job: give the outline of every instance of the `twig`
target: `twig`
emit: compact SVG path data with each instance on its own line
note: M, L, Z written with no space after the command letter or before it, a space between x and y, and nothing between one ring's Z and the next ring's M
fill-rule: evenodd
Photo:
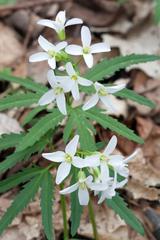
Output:
M7 12L8 15L8 12L13 11L15 11L25 9L33 8L37 6L44 5L52 3L61 3L67 1L65 0L35 0L37 1L33 0L31 2L27 1L24 3L14 5L10 6L6 6L0 7L0 15L5 12Z

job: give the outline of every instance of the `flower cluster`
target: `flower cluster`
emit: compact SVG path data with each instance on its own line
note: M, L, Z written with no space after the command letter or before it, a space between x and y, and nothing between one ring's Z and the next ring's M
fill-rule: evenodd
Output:
M41 35L38 39L39 44L43 51L31 55L28 61L32 62L47 61L50 68L47 75L48 81L51 87L39 100L39 105L46 105L55 102L59 110L63 115L67 115L67 105L71 105L73 100L77 101L80 97L80 90L79 86L92 86L94 89L94 93L86 103L81 107L85 111L93 107L100 101L110 110L114 110L114 107L109 96L125 88L125 84L104 86L98 82L93 83L90 79L87 79L80 75L78 68L78 65L83 58L88 68L93 67L93 54L97 53L110 51L110 47L105 43L99 43L91 44L91 32L87 26L82 26L81 31L81 38L82 46L71 44L70 46L66 40L66 35L65 28L72 25L84 23L81 19L77 18L66 20L65 11L60 11L57 15L55 21L44 19L40 20L38 24L49 27L55 30L59 38L60 42L54 44L50 42ZM80 205L87 205L89 200L89 194L88 190L94 191L95 195L99 194L99 203L103 202L105 198L111 198L116 194L115 190L123 186L127 182L128 174L127 162L134 156L132 155L126 159L120 155L112 155L117 143L117 139L114 135L109 142L103 153L99 152L89 153L85 154L77 150L79 141L79 137L77 134L67 145L64 152L60 151L49 153L44 153L42 157L54 162L60 163L56 177L56 183L59 184L70 174L72 168L80 169L78 170L77 183L59 192L62 194L70 193L78 189L78 194ZM75 60L72 56L80 56L76 64ZM118 180L121 175L121 181Z
M126 158L121 155L117 155L113 154L117 144L117 139L114 135L110 140L107 146L103 152L87 153L83 158L80 153L77 149L78 147L79 137L77 134L66 146L65 151L59 151L51 153L43 153L42 155L44 158L54 162L61 163L58 167L56 178L56 183L59 184L63 182L70 173L72 168L78 168L77 182L71 186L65 189L60 191L61 194L66 194L74 192L78 189L78 195L79 201L81 205L88 205L89 199L89 190L94 191L95 195L99 195L100 197L98 203L102 202L107 198L112 198L116 193L116 189L124 186L128 180L128 176L129 172L127 166L128 161L135 156L136 152ZM117 178L121 176L122 180L120 182Z
M41 35L38 39L39 44L43 51L34 54L30 56L29 61L32 62L47 61L50 68L52 68L48 72L48 81L51 87L51 89L41 97L39 101L39 105L46 105L52 102L56 102L57 106L62 114L67 115L66 98L66 94L70 93L75 101L79 100L80 96L79 89L79 85L85 86L89 86L93 85L96 93L83 105L83 110L87 110L91 108L97 104L100 99L108 109L115 109L110 99L110 95L125 88L125 84L121 84L109 86L106 87L99 83L98 82L94 83L88 79L81 76L78 70L78 64L75 64L75 60L70 56L80 56L80 61L82 57L87 65L90 69L93 65L93 54L95 53L106 52L110 51L110 47L105 43L96 43L91 45L91 32L87 26L82 26L81 31L81 36L82 46L77 45L73 44L69 45L66 41L62 41L58 43L53 44L46 39ZM38 24L49 27L55 30L60 40L65 40L65 28L71 25L80 24L84 22L78 18L74 18L66 21L65 11L60 11L57 15L55 21L43 19L38 22ZM65 71L59 71L59 75L55 75L55 69L58 73L58 69L62 69ZM60 68L56 69L59 64Z

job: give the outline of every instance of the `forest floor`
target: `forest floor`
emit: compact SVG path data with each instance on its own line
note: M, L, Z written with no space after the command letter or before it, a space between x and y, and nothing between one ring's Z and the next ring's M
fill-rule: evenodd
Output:
M111 58L120 55L125 55L133 53L160 55L160 27L155 23L153 15L153 1L149 0L125 0L123 4L119 4L117 0L93 0L89 1L83 0L54 0L30 0L26 1L20 0L14 5L6 5L0 6L0 69L11 68L15 76L25 77L30 76L36 81L46 85L46 74L48 67L45 62L31 64L28 61L29 56L39 49L37 38L41 34L54 43L56 40L54 32L50 29L36 24L38 20L42 18L53 19L59 10L66 10L67 17L78 17L83 19L85 24L90 27L93 35L93 41L105 41L111 45L112 51L109 53L98 54L95 58L95 62L106 57ZM129 183L121 192L129 206L141 220L144 225L146 232L144 238L138 234L124 223L115 213L104 205L97 207L95 201L95 214L100 240L159 240L160 238L155 236L155 232L160 230L160 207L159 202L160 188L160 113L160 61L151 63L141 64L119 71L112 78L113 81L122 80L130 88L154 101L157 107L154 109L150 109L127 100L113 98L114 103L118 106L118 111L116 115L112 113L115 117L137 132L146 141L142 147L119 136L118 151L125 155L132 153L138 146L139 154L133 161L129 163L130 173ZM45 240L42 228L40 208L38 194L33 202L14 220L10 226L0 238L0 240ZM29 110L20 108L21 109L14 109L0 113L0 135L6 133L23 131L21 123ZM61 239L63 229L63 225L59 198L56 197L54 207L54 225L57 240ZM87 209L85 207L78 232L80 239L92 239L92 228L89 222ZM20 187L18 187L0 196L0 215L2 215L11 202ZM20 87L15 84L8 84L0 80L0 98L6 96L8 92L15 91ZM80 42L80 27L78 25L68 29L69 42ZM103 140L111 136L107 130L102 130L100 126L96 125L98 132L99 139ZM1 176L1 179L11 175L24 166L20 164ZM62 144L62 140L58 139L56 143L57 147ZM6 152L1 152L1 158L5 157ZM87 69L82 65L82 73ZM39 155L38 161L44 161ZM70 215L70 211L68 206L68 220Z

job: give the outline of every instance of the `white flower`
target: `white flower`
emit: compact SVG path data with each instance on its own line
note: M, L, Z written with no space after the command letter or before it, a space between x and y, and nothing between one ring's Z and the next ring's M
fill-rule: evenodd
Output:
M118 160L115 158L110 159L108 163L111 165L118 174L124 177L128 177L129 173L128 164L128 162L134 158L137 154L138 151L136 151L138 150L134 151L131 155L126 158L123 156L122 158L118 158Z
M128 179L125 179L120 182L117 181L117 174L115 171L114 175L114 179L111 178L107 181L103 183L96 184L92 183L93 184L89 187L93 190L96 190L100 192L101 192L101 196L98 202L98 204L102 203L105 199L110 199L116 195L116 189L121 188L127 183Z
M80 77L74 69L71 63L70 62L66 64L66 69L68 76L63 77L64 79L63 84L69 87L71 91L72 95L75 100L78 100L80 97L78 84L84 86L88 86L92 85L92 81L89 80L84 78Z
M60 11L56 16L55 21L44 19L38 21L38 24L49 27L55 30L57 33L61 38L61 39L65 39L65 27L78 24L82 24L84 22L81 19L77 18L73 18L69 20L66 21L66 15L65 11Z
M105 43L98 43L91 45L91 33L88 27L84 26L81 29L81 36L82 46L76 45L70 45L65 48L67 49L65 49L68 54L75 55L82 55L86 64L90 69L93 65L93 55L91 54L102 52L108 52L110 51L110 47Z
M56 57L58 53L67 46L67 42L64 41L56 44L55 46L46 39L42 36L41 35L38 39L38 41L41 47L45 52L42 52L36 53L30 56L29 61L32 62L38 62L42 61L47 60L49 65L52 69L55 69L56 67Z
M109 169L108 164L109 164L111 160L120 161L124 158L123 157L122 155L111 155L115 149L117 144L117 137L115 136L113 136L110 140L107 146L103 152L104 153L98 153L91 156L85 157L86 165L88 164L88 165L92 164L92 166L94 165L95 167L100 166L101 178L102 182L106 182L110 178L109 175Z
M91 176L87 176L89 177L82 176L81 178L80 176L78 182L69 187L64 189L59 192L62 194L68 194L73 192L77 190L78 188L78 196L80 205L88 205L89 201L89 195L88 188L90 188L90 184L92 183L93 177ZM81 172L82 174L80 175L84 175L82 171Z
M77 135L66 145L65 152L61 151L59 151L51 153L43 153L42 156L47 159L54 162L61 162L61 163L58 168L56 178L56 184L59 184L69 175L71 168L72 165L78 168L83 168L84 164L84 160L81 158L77 156L75 156L77 149L79 138L79 136Z
M115 109L110 99L110 97L109 95L117 92L125 88L126 85L125 84L121 84L112 86L106 86L106 87L101 84L97 82L94 84L96 92L84 105L82 109L85 110L87 110L93 107L97 104L100 99L104 105L109 109L113 111L115 111Z
M54 101L56 101L58 108L62 114L67 115L66 104L65 93L69 91L67 88L68 87L63 86L62 83L58 82L59 78L60 77L55 76L53 72L53 70L49 70L47 76L50 86L51 84L52 89L51 89L47 92L40 98L38 103L42 106L45 105L46 105Z

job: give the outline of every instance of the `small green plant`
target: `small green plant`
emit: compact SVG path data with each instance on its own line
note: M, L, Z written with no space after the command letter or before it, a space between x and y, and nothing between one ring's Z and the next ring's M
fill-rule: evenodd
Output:
M107 110L117 111L110 98L112 94L119 97L129 99L143 105L154 108L155 104L148 99L126 88L125 84L113 84L109 83L105 85L100 83L104 78L106 79L115 74L115 72L131 65L146 62L160 60L160 56L150 55L135 55L121 56L110 59L105 59L93 66L93 54L100 52L106 52L110 51L109 45L102 43L91 44L91 34L88 27L82 26L81 33L82 46L76 45L69 45L66 41L65 27L76 24L82 24L82 20L77 18L66 21L65 11L60 11L57 15L55 21L42 19L37 23L51 28L55 30L58 37L61 41L55 45L51 43L41 35L38 40L43 52L33 54L30 58L30 62L47 61L50 67L47 76L50 88L35 82L28 78L23 79L13 76L8 70L0 71L0 80L16 83L22 86L20 92L7 96L0 100L0 111L17 107L26 107L28 108L34 104L35 108L30 108L30 111L23 122L24 129L27 124L27 130L20 134L15 134L3 135L0 140L0 149L3 150L13 148L14 152L8 156L5 160L0 163L0 172L2 173L13 167L19 162L23 162L29 159L34 155L42 153L43 161L48 161L48 166L44 168L33 165L15 174L0 182L0 192L3 193L20 184L24 184L22 189L4 215L0 221L0 235L5 230L12 221L26 206L35 196L40 189L42 220L45 234L48 240L55 240L52 219L52 209L54 202L54 189L55 183L60 185L61 203L63 215L64 229L64 240L69 239L69 235L75 235L79 226L83 207L88 205L90 219L93 227L94 239L98 239L98 235L95 222L95 217L93 213L92 200L90 196L93 192L99 203L105 202L111 208L128 224L139 233L143 235L144 231L143 227L139 220L136 218L123 199L116 190L122 187L127 183L129 174L128 165L128 161L136 156L137 151L128 157L112 154L117 144L117 137L113 136L109 141L106 148L104 142L96 143L95 139L96 131L94 127L94 121L103 127L139 144L143 144L143 139L130 129L119 121L108 115ZM65 124L63 134L63 139L66 145L64 151L53 151L52 140L59 126L65 118ZM68 227L66 215L66 205L65 194L70 194L71 214L70 218L71 222L71 228ZM73 100L76 101L80 99L80 92L83 92L91 96L88 101L76 107L73 106ZM89 69L85 74L81 75L79 67L83 58ZM67 187L64 181L68 176L72 185ZM99 101L107 108L103 109L96 106ZM51 172L53 168L57 168L57 173L55 177ZM44 152L47 145L48 153Z

